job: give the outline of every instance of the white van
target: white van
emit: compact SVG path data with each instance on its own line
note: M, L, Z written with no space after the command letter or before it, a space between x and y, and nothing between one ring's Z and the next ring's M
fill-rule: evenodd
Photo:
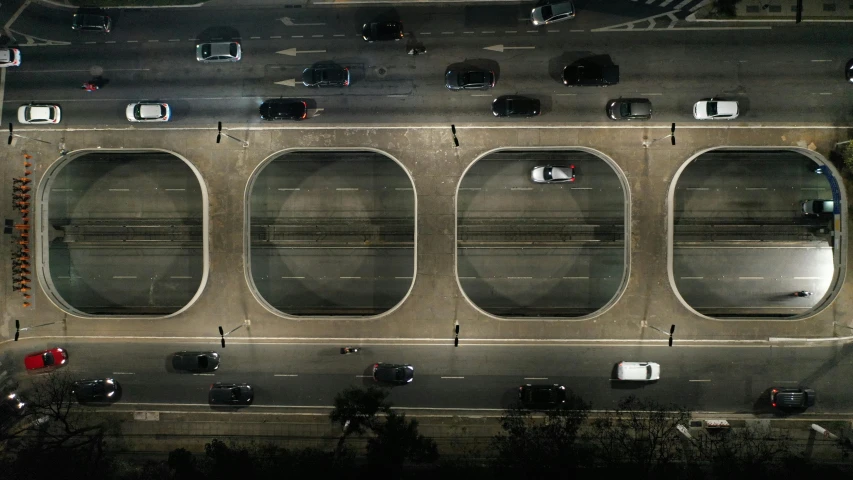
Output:
M627 362L623 361L618 364L617 375L619 380L630 381L655 381L660 379L660 365L653 362Z

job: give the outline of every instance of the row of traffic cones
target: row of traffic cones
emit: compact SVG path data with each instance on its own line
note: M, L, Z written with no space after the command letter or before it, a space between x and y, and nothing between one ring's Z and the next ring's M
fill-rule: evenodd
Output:
M28 162L33 158L30 154L24 153L24 176L13 179L12 207L21 213L21 222L13 226L18 233L15 240L17 248L12 254L12 269L13 291L20 291L24 300L23 305L24 309L30 306L32 284L30 276L30 240L29 236L30 230L29 216L30 210L31 171L32 163Z

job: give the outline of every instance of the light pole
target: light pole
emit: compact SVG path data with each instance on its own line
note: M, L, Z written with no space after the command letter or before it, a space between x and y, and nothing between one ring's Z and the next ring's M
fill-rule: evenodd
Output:
M9 133L7 141L7 145L11 145L13 141L14 137L23 138L51 145L55 145L54 143L47 141L42 140L37 138L29 137L19 134L13 132L13 125L10 121L9 126ZM67 152L64 148L64 142L59 145L58 146L60 154L63 156L67 154Z
M840 145L847 144L853 142L853 140L847 140L849 141L838 142L834 144L834 147L836 147Z
M676 126L676 124L672 122L671 127L671 132L670 134L660 138L649 141L650 140L644 140L643 143L644 148L649 148L652 144L656 142L667 138L671 138L671 143L673 146L676 145L676 142L674 134Z
M35 328L51 325L58 322L51 322L30 327L20 328L20 322L16 318L15 322L16 332L15 331L14 341L18 341L20 332L23 332Z
M243 141L226 133L222 132L222 123L221 120L218 124L218 133L216 139L216 144L220 143L222 135L229 138L242 143L243 147L247 148L249 145L248 141Z
M246 319L244 322L239 325L226 333L224 331L223 327L221 326L218 327L219 333L221 337L221 344L222 348L225 348L225 337L242 327L250 325L250 320Z
M673 336L675 329L675 324L671 325L669 332L667 332L657 327L652 325L648 325L648 322L643 321L641 326L651 328L669 337L669 346L671 347L673 343Z

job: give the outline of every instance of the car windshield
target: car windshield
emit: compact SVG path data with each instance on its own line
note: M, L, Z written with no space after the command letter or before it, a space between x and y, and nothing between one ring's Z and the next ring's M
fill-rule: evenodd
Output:
M466 84L480 84L485 83L485 76L483 72L469 72L466 76Z
M651 379L652 375L652 369L651 365L647 365L646 368L646 377L647 379Z
M621 104L620 108L620 112L621 116L626 117L631 115L631 111L630 104L626 102Z
M549 389L535 389L532 393L532 400L537 403L546 403L552 401L552 391Z
M201 355L197 357L198 361L198 366L202 368L206 368L208 365L208 359L205 355Z
M45 365L53 365L55 362L54 355L50 352L45 352L43 355L43 360Z
M205 58L210 57L211 53L211 48L212 48L211 44L203 44L201 48L201 52L202 58Z
M552 168L544 168L543 171L543 178L546 180L552 180L553 178L552 172Z
M708 102L707 107L707 112L709 116L714 116L718 114L717 103L718 102Z
M236 57L237 56L237 52L238 46L236 43L231 43L229 46L229 51L232 57Z

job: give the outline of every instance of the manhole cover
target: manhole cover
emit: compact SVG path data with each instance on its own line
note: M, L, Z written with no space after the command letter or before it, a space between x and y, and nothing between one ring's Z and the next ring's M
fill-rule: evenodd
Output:
M384 76L387 72L387 69L384 67L378 67L375 69L375 73L380 76Z

